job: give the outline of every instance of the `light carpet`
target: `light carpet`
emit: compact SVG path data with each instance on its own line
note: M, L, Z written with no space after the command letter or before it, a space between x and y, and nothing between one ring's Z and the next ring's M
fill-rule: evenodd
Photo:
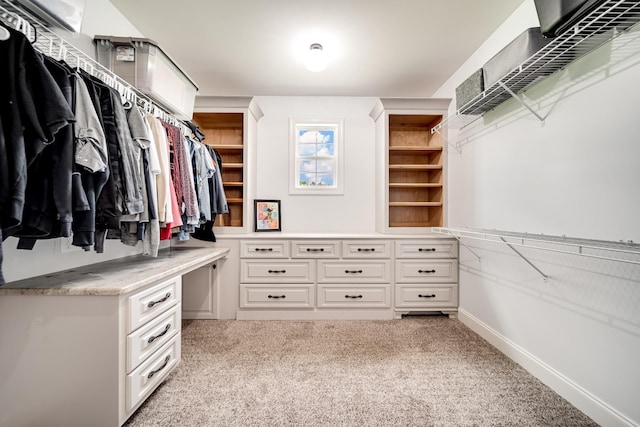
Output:
M451 426L593 426L597 424L457 320L435 315L388 321L236 321L200 320L183 322L182 363L128 421L127 426Z

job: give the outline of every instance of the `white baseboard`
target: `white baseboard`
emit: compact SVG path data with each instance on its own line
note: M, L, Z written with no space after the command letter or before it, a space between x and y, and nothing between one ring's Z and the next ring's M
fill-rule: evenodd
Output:
M458 316L460 321L530 373L596 422L602 426L621 427L637 426L637 424L602 401L595 396L543 362L522 348L463 309L459 307Z

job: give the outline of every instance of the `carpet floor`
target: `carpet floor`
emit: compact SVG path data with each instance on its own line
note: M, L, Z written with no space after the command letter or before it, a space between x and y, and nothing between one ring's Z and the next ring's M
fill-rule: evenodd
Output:
M436 316L425 316L389 321L227 321L205 320L183 321L182 363L124 425L131 426L456 426L597 426L593 421L457 320Z

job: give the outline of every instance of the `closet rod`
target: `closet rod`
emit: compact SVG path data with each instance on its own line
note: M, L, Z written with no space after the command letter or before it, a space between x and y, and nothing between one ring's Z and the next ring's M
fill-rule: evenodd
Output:
M0 20L7 25L25 34L36 50L52 58L65 61L71 66L81 69L93 76L98 78L119 92L124 101L135 102L148 112L170 124L180 127L187 135L191 132L185 124L136 88L107 68L51 30L38 18L14 3L14 0L0 0Z
M597 259L640 265L640 245L631 241L625 242L572 238L548 235L478 229L464 229L444 227L433 227L432 232L453 236L459 239L471 239L512 246L516 246L565 254L581 256ZM584 251L604 251L609 252L611 256L605 256ZM635 259L624 258L625 255ZM552 247L543 245L554 245Z

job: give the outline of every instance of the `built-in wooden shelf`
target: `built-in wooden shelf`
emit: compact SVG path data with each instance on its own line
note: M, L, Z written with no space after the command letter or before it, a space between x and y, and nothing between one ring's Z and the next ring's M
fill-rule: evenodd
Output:
M245 158L244 135L244 113L212 112L194 112L193 122L197 124L205 136L204 143L213 147L222 157L222 182L229 207L229 214L217 216L214 225L224 227L243 227L244 195L244 164Z
M388 224L389 228L402 227L426 227L441 226L443 219L443 144L439 135L432 135L431 129L442 120L442 115L424 114L389 114L388 153L387 161L388 173Z

